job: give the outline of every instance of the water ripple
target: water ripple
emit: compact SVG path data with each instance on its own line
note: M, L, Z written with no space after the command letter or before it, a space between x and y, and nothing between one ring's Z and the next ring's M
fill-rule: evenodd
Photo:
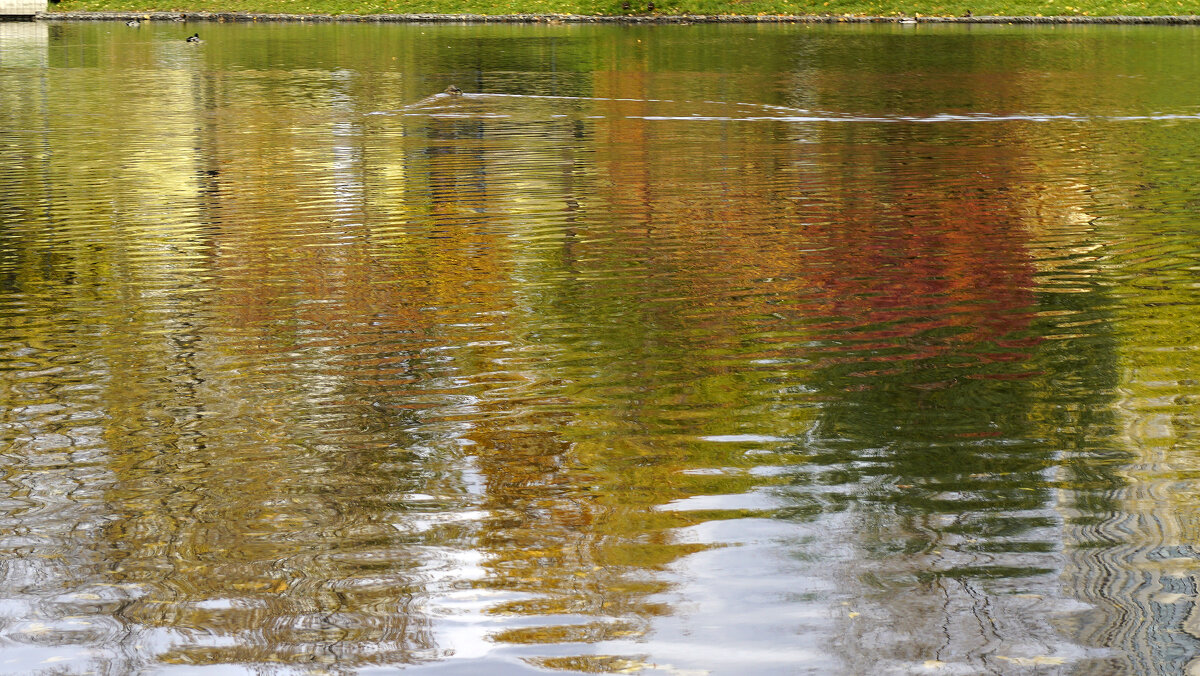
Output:
M118 673L180 669L369 671L373 669L886 673L1066 670L1181 673L1196 648L1188 632L1196 455L1194 163L1188 154L1195 112L1184 85L1192 39L1127 30L1089 51L1090 31L937 34L929 51L886 34L733 26L696 29L684 40L627 27L580 27L590 38L528 26L209 25L202 49L184 49L176 27L57 24L0 29L0 529L0 631L5 659L37 668ZM473 92L426 96L451 81Z

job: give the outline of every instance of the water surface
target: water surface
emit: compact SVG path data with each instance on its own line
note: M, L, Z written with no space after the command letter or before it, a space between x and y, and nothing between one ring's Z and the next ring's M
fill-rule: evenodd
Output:
M559 673L734 674L1177 674L1200 666L1198 348L1200 33L1192 27L391 25L0 23L0 672L57 674ZM452 82L468 93L456 99L437 93Z

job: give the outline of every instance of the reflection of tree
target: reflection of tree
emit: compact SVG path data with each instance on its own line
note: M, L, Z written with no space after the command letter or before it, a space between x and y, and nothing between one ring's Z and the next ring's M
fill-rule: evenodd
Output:
M73 224L66 230L9 227L0 251L0 289L30 297L38 312L3 317L24 342L2 358L20 365L21 385L0 385L7 433L32 475L46 439L68 438L100 460L9 482L7 499L60 504L57 480L77 485L60 519L92 527L52 532L80 565L45 564L64 588L99 597L94 617L120 616L131 645L167 646L152 658L199 664L282 662L348 668L434 659L453 646L438 644L437 600L468 589L494 592L492 640L522 647L541 665L602 671L636 667L635 655L603 655L603 644L646 636L671 608L663 571L712 543L680 541L680 527L752 516L808 521L846 538L850 556L823 558L855 614L836 626L848 668L866 673L889 661L964 660L1000 668L998 646L1046 650L1065 522L1067 545L1130 537L1164 523L1155 543L1072 551L1067 576L1099 610L1067 619L1074 636L1134 653L1187 621L1174 616L1132 628L1121 604L1135 597L1142 618L1166 612L1110 569L1184 566L1189 503L1176 495L1126 493L1107 409L1118 379L1113 336L1103 331L1051 342L1058 316L1107 325L1106 294L1034 293L1051 278L1089 279L1088 265L1030 254L1033 239L1051 251L1091 251L1075 230L1081 196L1030 170L1031 157L1068 161L1002 128L988 144L956 125L778 123L737 119L722 102L758 101L848 110L925 102L939 108L993 106L1021 94L1021 82L967 76L913 84L898 74L957 67L943 55L860 50L862 40L759 34L765 49L723 54L722 30L698 26L681 53L621 30L594 41L534 36L509 50L510 27L421 32L364 25L302 47L285 26L267 43L169 54L204 62L193 79L173 72L73 127L65 107L89 78L65 69L112 58L149 70L157 58L146 46L101 56L78 27L62 27L52 96L24 97L3 92L5 127L39 130L39 117L58 119L52 154L0 148L5 167L41 161L45 176L19 192L33 197L0 205L6 223ZM438 115L398 113L463 72L477 75L472 89L595 99L472 97L427 106ZM1127 424L1152 461L1184 476L1191 467L1144 431L1149 412ZM674 509L691 498L765 495L777 508ZM1174 396L1189 397L1185 363L1160 356L1127 363L1166 372ZM111 198L94 199L77 166L106 166ZM1158 592L1194 597L1188 575L1148 574ZM842 78L888 79L886 96L866 102ZM769 451L705 439L739 434L783 441ZM1133 377L1126 408L1154 409L1151 387ZM363 77L342 64L357 39L368 46ZM657 119L717 113L679 133ZM1136 498L1177 509L1171 520L1131 505ZM117 130L114 138L78 145L90 125ZM37 415L48 399L87 413ZM1171 432L1187 436L1189 413L1173 409ZM282 56L297 68L287 78L270 71ZM550 53L557 70L527 77ZM798 463L766 476L753 465ZM29 570L4 578L10 588L28 582ZM804 92L781 91L780 82L805 82ZM474 568L453 554L480 552ZM53 390L56 377L80 389Z
M325 197L315 171L267 148L284 148L307 157L337 156L314 120L281 119L269 102L239 110L233 124L214 117L246 102L235 89L247 81L207 75L189 83L183 71L167 71L152 92L142 89L73 128L62 108L81 104L78 94L30 98L13 108L53 118L41 189L26 190L34 205L48 189L63 195L47 218L33 211L23 220L33 224L68 223L76 230L36 233L12 252L31 259L3 266L12 291L45 289L55 321L31 326L28 343L54 345L47 354L86 385L75 418L86 422L69 447L102 456L108 475L96 491L73 490L72 500L92 500L102 515L75 518L99 524L62 537L63 545L88 532L93 539L57 575L61 587L79 595L64 612L104 600L97 622L111 621L111 612L129 625L129 642L166 647L158 656L131 650L130 672L147 657L176 662L211 663L280 661L330 663L404 662L432 656L427 622L412 601L423 591L412 579L431 563L427 547L457 534L440 530L415 535L392 522L406 495L432 491L437 464L411 449L421 442L407 432L420 406L394 406L389 399L412 392L438 362L422 354L436 320L422 321L421 308L448 303L412 296L401 283L376 289L373 282L393 271L377 262L367 240L343 249L344 233L328 231L284 252L278 237L299 234L289 216ZM110 194L96 202L80 166L111 167ZM88 74L98 92L119 89L121 69ZM75 143L93 136L92 124L112 131L101 143ZM49 100L51 108L36 112L28 104ZM20 394L3 405L19 411ZM411 346L393 339L412 334Z
M832 394L818 425L819 461L830 469L817 483L859 484L854 517L847 522L863 558L846 564L844 574L865 588L847 625L844 651L853 669L869 670L927 660L975 662L1003 670L1022 659L1060 659L1048 618L1056 606L1064 501L1098 481L1107 486L1118 480L1109 467L1092 461L1108 420L1063 420L1064 411L1102 411L1112 386L1111 345L1101 336L1084 357L1059 343L1034 338L1054 331L1032 318L1036 309L1091 315L1101 298L1094 294L1036 298L1026 238L1063 215L1055 209L1023 207L1040 199L990 177L1009 175L1007 152L998 144L972 159L957 157L954 164L981 167L975 176L935 178L927 185L908 185L881 193L882 203L862 205L862 218L833 218L840 225L868 223L837 240L854 242L853 258L831 268L857 272L828 280L840 297L854 300L833 305L836 322L816 325L828 338L813 351L821 368L818 390ZM922 147L932 166L923 172L921 158L887 162L887 166L916 165L917 175L937 177L938 152L963 152Z
M1060 427L1062 411L1102 409L1112 369L1087 365L1087 383L1060 401L1061 378L1074 379L1080 355L1039 340L1045 325L1033 320L1040 302L1052 311L1091 314L1096 298L1034 297L1036 270L1027 249L1030 234L1062 215L1025 190L1014 149L999 142L969 151L922 135L911 127L835 128L822 143L796 148L797 163L778 155L779 138L756 137L757 127L625 144L625 138L652 138L634 103L624 104L603 161L612 163L613 197L624 218L581 233L591 247L578 255L602 269L623 270L577 291L563 284L563 307L584 309L606 335L590 347L617 356L610 369L632 385L607 395L624 408L618 429L692 429L712 420L698 411L724 409L723 423L762 431L762 384L791 382L796 388L780 389L767 430L811 431L815 483L853 491L856 508L848 529L864 560L846 564L847 591L866 584L862 603L872 605L874 618L863 617L847 632L880 649L865 652L848 638L847 658L866 669L876 659L964 659L997 663L997 646L1037 656L1056 649L1043 639L1053 601L1021 605L1002 594L1031 588L1053 598L1062 536L1057 479L1086 494L1089 484L1119 481L1103 463L1090 462L1103 419ZM822 164L807 157L859 152L830 165L848 168L840 175L815 176L802 167ZM684 449L647 449L657 470L666 470ZM711 166L681 165L672 158L697 154L687 145L705 148ZM715 355L717 360L680 363L676 354ZM855 137L855 131L906 134L898 139ZM944 166L978 166L974 175L947 174ZM687 463L730 462L735 460L691 456ZM804 420L814 400L820 403L817 421ZM750 369L730 353L764 362ZM1112 352L1102 341L1088 359ZM647 98L619 90L612 98Z
M682 525L680 511L648 516L646 510L688 495L699 484L680 479L680 470L743 464L733 450L666 442L662 431L815 433L823 442L813 460L826 468L824 481L869 492L856 542L877 565L878 585L905 587L913 604L943 605L935 593L913 589L908 580L934 565L928 552L940 545L964 551L936 575L970 585L974 579L1044 574L1054 544L1045 486L1028 492L1055 462L1050 451L1033 442L1007 449L991 438L1031 438L1020 402L1032 400L1029 363L1038 346L1031 330L1032 281L1018 214L982 198L1004 189L985 178L941 180L927 186L882 174L812 176L798 159L839 150L841 145L797 146L784 155L780 129L753 125L697 127L689 137L655 138L642 74L596 85L612 111L596 131L603 150L597 161L613 212L583 222L572 250L574 266L548 302L551 322L570 328L558 341L610 357L560 369L575 400L602 403L594 419L577 414L585 429L614 431L626 440L581 434L571 447L547 456L555 470L564 455L588 470L588 482L604 488L585 504L603 505L608 494L635 508L560 519L636 542L659 530L638 558L651 568L671 561L670 527ZM562 538L520 540L536 557L519 567L530 591L562 570ZM503 636L510 640L563 641L561 626ZM904 160L865 157L837 166L895 166ZM976 504L952 494L991 480ZM591 608L582 594L574 604L548 606L563 612ZM602 639L591 625L581 624L579 641ZM976 589L967 608L986 603L986 593ZM594 543L588 555L602 561L606 544ZM708 157L704 165L679 163L675 157ZM1000 514L1040 512L1021 523ZM978 507L980 518L956 514L965 507ZM863 449L877 448L878 457L862 460ZM681 353L715 358L680 361ZM926 176L937 160L912 172ZM815 422L812 399L822 402ZM913 516L894 519L892 508ZM1013 419L995 419L1001 408ZM888 148L860 142L851 147Z
M1104 138L1084 141L1098 146L1119 145L1120 150L1102 153L1105 162L1091 168L1103 196L1093 208L1101 216L1093 226L1107 246L1086 260L1086 269L1116 297L1132 301L1113 305L1109 319L1121 339L1112 368L1113 417L1105 420L1105 430L1124 453L1095 456L1119 481L1098 473L1079 485L1070 512L1069 540L1073 546L1064 576L1090 608L1062 623L1071 636L1085 644L1115 650L1102 665L1115 673L1172 674L1194 671L1200 635L1196 538L1200 519L1191 479L1197 466L1196 363L1194 346L1198 329L1194 309L1194 274L1188 271L1192 242L1179 227L1194 220L1194 189L1179 183L1174 168L1196 130L1153 125L1108 129ZM1155 104L1171 106L1180 94L1168 85L1154 92ZM1095 327L1082 323L1080 342L1088 340ZM1060 275L1064 283L1076 280L1067 271Z

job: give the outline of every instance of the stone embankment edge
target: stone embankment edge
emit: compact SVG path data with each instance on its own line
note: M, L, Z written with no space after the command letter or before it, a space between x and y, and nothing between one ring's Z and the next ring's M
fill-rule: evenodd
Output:
M127 21L133 19L157 21L274 22L432 23L645 23L668 24L715 23L908 23L931 24L961 23L982 24L1124 24L1199 25L1200 16L1046 16L894 17L819 15L692 15L671 16L661 15L637 15L633 16L530 14L494 15L397 14L347 15L313 15L231 12L39 12L33 17L37 20L104 21Z

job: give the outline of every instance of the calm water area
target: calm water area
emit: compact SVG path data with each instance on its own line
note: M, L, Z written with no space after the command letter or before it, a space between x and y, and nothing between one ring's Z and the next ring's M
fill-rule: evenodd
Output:
M0 673L9 674L876 674L1199 674L1200 652L1200 29L1182 26L434 25L45 22L0 24Z

